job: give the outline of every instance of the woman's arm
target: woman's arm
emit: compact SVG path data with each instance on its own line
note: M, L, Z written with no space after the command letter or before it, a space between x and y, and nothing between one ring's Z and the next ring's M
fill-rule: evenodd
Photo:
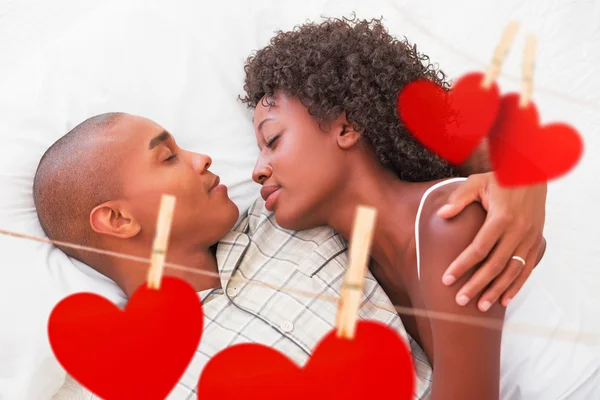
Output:
M442 275L448 266L471 242L484 222L486 216L482 207L476 203L467 206L461 214L449 220L438 217L436 212L457 184L450 184L431 193L427 199L421 215L419 228L421 265L419 287L427 311L441 312L463 320L475 317L484 319L490 324L495 325L497 329L440 318L430 314L429 319L433 343L433 377L432 400L453 399L480 399L493 400L499 398L501 327L504 317L504 308L496 304L485 314L477 310L477 302L471 302L465 306L459 306L455 300L456 293L454 289L444 285L441 280ZM461 285L469 279L474 271L470 271L457 282Z

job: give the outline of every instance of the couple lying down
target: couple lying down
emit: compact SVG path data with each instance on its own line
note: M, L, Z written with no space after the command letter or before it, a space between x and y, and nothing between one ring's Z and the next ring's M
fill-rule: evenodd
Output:
M489 318L508 324L515 322L565 329L581 327L584 304L572 302L567 314L538 280L544 269L528 276L545 252L542 232L546 185L515 189L499 188L485 167L485 157L455 169L413 140L396 114L395 101L398 91L411 80L425 78L445 86L444 75L428 66L409 44L391 39L379 21L328 20L320 24L306 24L291 32L279 33L268 46L247 59L244 102L254 110L255 135L260 152L252 178L262 186L261 196L242 218L218 177L210 172L211 157L179 148L173 134L144 117L119 113L103 114L86 120L56 142L41 158L34 182L35 202L41 225L50 238L146 257L152 244L160 198L164 192L177 196L167 261L214 275L167 269L164 274L185 279L200 295L206 316L202 340L191 364L168 398L185 399L192 397L202 368L212 356L234 343L255 342L275 348L302 366L323 335L334 327L337 304L318 298L338 295L347 263L346 245L357 204L368 204L379 210L360 318L379 321L397 332L410 346L416 373L416 399L600 399L600 362L584 344L546 336L519 334L438 319L394 314L386 304ZM131 261L65 248L67 254L80 260L116 282L129 297L146 280L146 268ZM276 289L237 283L236 276L267 283ZM440 207L455 200L456 208L439 217ZM528 235L516 231L522 220L530 224ZM514 218L486 218L486 209L491 216L509 212ZM473 247L486 250L477 254L463 250ZM446 272L453 261L463 264ZM464 268L472 260L477 267Z

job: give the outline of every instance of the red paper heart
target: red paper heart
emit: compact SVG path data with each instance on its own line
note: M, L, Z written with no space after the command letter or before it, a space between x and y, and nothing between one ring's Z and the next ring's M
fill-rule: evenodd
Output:
M498 181L501 185L508 186L528 185L547 181L565 174L576 165L583 152L583 141L575 129L565 123L554 123L540 127L538 112L535 104L531 103L525 108L519 108L519 94L507 94L502 99L497 120L490 132L489 141L491 161Z
M203 310L197 294L186 282L176 278L163 277L160 290L148 289L145 284L136 290L123 311L105 298L89 293L80 293L69 296L57 304L50 316L48 330L51 347L62 366L81 384L99 396L107 400L126 399L164 399L174 387L190 362L199 344L203 326Z
M495 83L487 90L481 88L483 73L471 73L465 75L455 83L450 91L446 92L437 85L427 80L420 80L409 83L399 94L397 102L398 114L409 131L427 148L454 165L460 165L469 157L489 131L496 117L500 101L499 89Z
M230 399L242 397L249 400L282 399L297 400L326 399L375 399L386 398L402 400L412 399L414 391L415 378L411 355L404 341L393 331L387 327L378 323L360 321L357 326L356 337L352 340L338 339L335 331L330 331L316 347L307 364L302 369L284 355L268 347L255 344L240 344L221 351L208 362L200 376L198 388L198 399Z

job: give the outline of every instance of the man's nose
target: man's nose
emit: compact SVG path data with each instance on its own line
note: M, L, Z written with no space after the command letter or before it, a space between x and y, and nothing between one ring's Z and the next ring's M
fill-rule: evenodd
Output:
M211 165L212 163L212 159L207 155L195 153L193 156L192 160L192 164L194 169L196 173L202 173L206 172Z
M254 171L253 169L252 177L255 182L259 184L263 185L266 180L272 175L272 169L268 164L262 163L259 160L256 165Z

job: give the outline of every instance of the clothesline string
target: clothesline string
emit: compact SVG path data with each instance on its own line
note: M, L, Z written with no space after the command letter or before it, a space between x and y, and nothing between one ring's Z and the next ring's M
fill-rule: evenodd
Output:
M420 316L483 327L488 329L505 331L536 336L547 336L552 339L579 342L583 344L600 345L600 335L566 330L557 330L553 327L508 323L485 317L462 316L452 313L434 311L422 309L384 304L372 304L377 308L403 315ZM227 281L238 282L244 284L260 286L300 296L316 297L322 301L338 302L339 298L335 296L329 296L298 289L281 288L280 286L261 281L251 280L245 278L226 276L217 272L212 272L173 263L165 262L165 268L214 277ZM128 260L149 265L150 258L143 257L87 246L19 233L7 230L0 229L0 234L7 236L60 246Z

